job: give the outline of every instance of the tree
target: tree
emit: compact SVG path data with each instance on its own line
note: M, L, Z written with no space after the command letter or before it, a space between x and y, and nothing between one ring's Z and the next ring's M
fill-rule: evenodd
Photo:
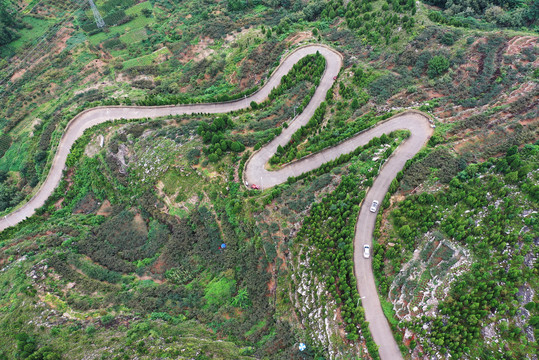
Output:
M15 30L18 26L14 14L16 12L9 12L7 2L0 0L0 46L5 45L15 40L18 36Z
M241 152L245 150L245 146L241 143L237 141L234 142L233 141L230 147L232 151L237 152Z
M147 18L151 17L152 13L152 10L147 8L143 8L141 12L143 16Z
M448 70L449 66L449 61L446 57L439 55L438 55L429 60L428 65L428 75L430 78L434 78L439 76L446 72Z
M247 6L246 2L243 0L227 0L227 9L230 11L238 11L246 8Z
M408 225L403 225L399 230L399 235L404 238L407 238L411 233L412 232L410 226Z

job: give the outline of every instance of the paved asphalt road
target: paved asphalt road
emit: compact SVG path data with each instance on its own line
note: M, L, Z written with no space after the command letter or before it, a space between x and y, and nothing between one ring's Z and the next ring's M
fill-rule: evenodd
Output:
M252 100L259 103L266 99L271 90L279 84L282 77L287 74L294 64L305 56L319 52L325 57L327 64L319 86L307 107L278 137L254 154L246 165L245 179L250 184L255 183L266 189L286 181L289 176L296 176L304 172L317 168L324 163L367 143L372 138L399 129L409 129L412 135L397 149L382 168L372 187L368 192L359 214L354 243L354 265L358 288L373 337L379 348L381 358L385 360L403 359L384 315L378 298L371 266L371 259L363 259L362 254L363 243L372 245L372 237L376 216L368 211L373 199L382 200L392 180L403 167L406 161L415 155L423 146L432 134L427 118L420 113L410 112L396 116L336 146L291 164L278 171L269 172L263 168L279 145L285 145L297 129L306 124L325 97L342 65L342 58L340 54L324 46L318 45L309 45L298 49L288 55L263 87L256 93L245 99L223 103L183 105L178 106L142 107L113 106L92 108L83 112L70 121L61 139L50 170L46 179L32 199L18 209L0 220L0 231L16 224L35 213L35 209L42 206L58 185L62 177L66 159L73 144L89 127L111 120L120 119L154 118L164 116L197 113L224 113L249 107Z
M70 121L61 139L50 169L48 176L32 199L15 211L0 220L0 231L16 224L28 217L32 216L37 208L40 208L58 185L62 177L66 159L75 140L79 138L86 129L104 122L117 119L124 119L153 118L164 116L198 113L224 113L246 108L250 106L251 100L259 103L267 99L270 91L280 83L282 77L290 71L294 64L307 55L319 52L326 58L327 68L320 86L308 107L315 108L319 105L314 103L314 99L320 101L321 89L325 89L324 94L333 82L333 76L337 75L341 66L341 54L322 45L307 45L292 52L286 57L261 89L247 98L235 101L220 103L184 105L176 106L110 106L93 108L82 112Z
M354 248L354 271L356 276L358 289L373 338L378 346L381 359L388 360L394 360L403 359L381 306L375 284L371 260L363 258L363 245L368 244L372 248L372 236L375 224L376 214L369 211L373 200L377 200L381 203L385 196L392 181L403 168L407 160L412 158L426 143L432 134L432 129L426 116L418 112L411 111L396 116L332 148L327 149L305 159L294 162L278 171L267 171L264 167L279 145L283 146L287 142L277 138L266 146L272 150L263 148L252 156L246 167L245 174L245 180L250 184L255 183L263 188L268 188L284 182L291 176L297 176L303 173L317 168L321 165L368 143L370 139L401 129L409 129L412 135L397 148L381 169L378 176L369 190L361 207L355 231Z

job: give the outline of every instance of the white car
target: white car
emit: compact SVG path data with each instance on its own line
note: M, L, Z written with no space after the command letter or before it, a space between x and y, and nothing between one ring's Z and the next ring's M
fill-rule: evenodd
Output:
M368 259L370 256L370 246L368 245L364 245L364 255L363 253L364 258Z
M370 208L370 211L374 213L376 212L379 204L380 203L376 200L374 200Z

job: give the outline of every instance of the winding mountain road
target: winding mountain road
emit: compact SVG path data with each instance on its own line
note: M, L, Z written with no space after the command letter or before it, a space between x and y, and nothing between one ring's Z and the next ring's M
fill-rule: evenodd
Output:
M112 106L92 108L82 112L69 122L61 139L47 178L32 198L17 210L0 219L0 231L15 225L34 214L36 209L42 206L58 185L62 177L67 157L74 142L90 127L110 120L121 119L153 118L165 116L198 113L224 113L247 108L253 100L258 103L266 100L271 90L279 84L282 77L303 57L318 52L326 58L326 69L312 99L302 113L296 117L280 135L253 155L246 164L245 173L245 180L259 185L263 188L268 188L285 182L289 176L296 176L319 167L324 163L367 143L371 138L400 129L407 129L411 131L411 135L393 154L386 162L367 194L358 217L354 242L354 267L359 291L374 340L379 347L380 357L385 360L403 359L388 323L383 313L377 293L370 259L363 259L362 253L363 244L371 244L376 215L369 212L369 207L373 199L382 200L396 174L402 169L406 161L414 156L425 144L432 134L427 117L419 112L409 112L396 116L333 147L288 165L278 171L267 171L264 167L279 145L285 146L295 131L308 122L332 85L342 66L342 56L337 52L323 45L308 45L297 49L286 56L279 66L261 89L249 97L232 102L170 106L141 107L137 106Z

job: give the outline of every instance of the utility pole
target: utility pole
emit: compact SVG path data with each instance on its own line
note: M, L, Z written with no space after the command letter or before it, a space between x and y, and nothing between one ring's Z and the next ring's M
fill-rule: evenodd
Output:
M89 0L90 5L98 28L103 28L105 25L105 23L98 10L93 0Z

